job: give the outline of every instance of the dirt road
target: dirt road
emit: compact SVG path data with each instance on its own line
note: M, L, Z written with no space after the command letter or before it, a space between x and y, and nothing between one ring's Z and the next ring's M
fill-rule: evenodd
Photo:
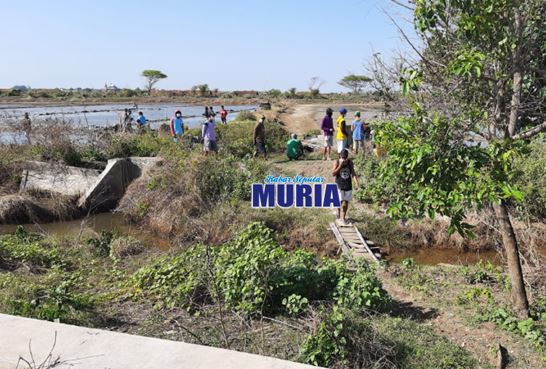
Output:
M347 119L348 122L352 121L354 112L361 111L364 119L370 119L379 114L381 110L382 105L378 103L356 104L349 104L315 103L313 104L302 104L289 106L286 110L278 115L278 118L284 123L287 130L298 135L302 135L312 130L320 129L320 124L327 108L330 107L334 110L334 120L338 115L337 110L343 106L348 110Z

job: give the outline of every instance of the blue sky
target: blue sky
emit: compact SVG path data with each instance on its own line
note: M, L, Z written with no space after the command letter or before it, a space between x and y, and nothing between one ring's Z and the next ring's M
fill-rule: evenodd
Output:
M0 0L0 18L2 22L2 56L0 60L0 89L22 84L34 87L102 87L106 81L124 88L142 87L143 83L140 73L143 69L159 69L168 75L168 79L160 82L158 88L187 89L196 84L205 83L219 90L289 88L306 89L310 77L318 76L325 81L322 91L340 91L337 81L348 73L364 73L363 66L375 51L388 56L396 49L409 50L382 9L389 11L410 32L412 26L401 18L402 12L387 0L298 0L256 1L244 0L222 1L217 0L177 1L172 0L92 1L70 0Z

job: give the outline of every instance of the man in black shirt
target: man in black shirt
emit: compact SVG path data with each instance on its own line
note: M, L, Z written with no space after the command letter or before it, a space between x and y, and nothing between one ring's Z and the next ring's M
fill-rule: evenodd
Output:
M335 178L340 196L341 203L341 207L338 211L338 220L341 225L350 225L347 221L347 214L349 203L352 199L352 179L354 178L357 187L359 186L358 179L355 172L353 162L348 157L349 153L347 149L343 149L339 155L339 157L334 164L333 175Z

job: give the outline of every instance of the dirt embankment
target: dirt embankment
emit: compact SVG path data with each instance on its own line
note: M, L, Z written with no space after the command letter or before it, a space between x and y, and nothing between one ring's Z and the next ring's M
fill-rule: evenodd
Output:
M276 108L270 113L266 115L270 118L275 118L284 123L285 127L289 132L303 135L314 130L320 130L321 121L325 114L327 108L332 108L334 111L334 118L337 118L337 110L344 106L348 111L347 119L351 121L354 111L361 111L365 119L369 119L378 114L383 108L383 104L375 102L356 104L352 103L346 104L334 101L320 103L304 103L300 104L294 103L285 103Z

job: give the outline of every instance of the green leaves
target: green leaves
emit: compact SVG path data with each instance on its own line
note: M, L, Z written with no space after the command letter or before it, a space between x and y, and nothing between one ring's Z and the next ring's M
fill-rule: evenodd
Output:
M389 202L388 215L398 218L412 218L426 216L433 218L437 215L447 216L451 218L450 232L457 232L471 237L471 225L463 223L466 210L504 199L521 200L523 193L511 182L513 175L512 162L520 148L510 142L497 142L485 147L472 145L468 142L464 116L451 119L434 112L429 113L416 106L412 115L393 122L385 122L376 131L377 144L388 151L388 157L381 162L377 170L382 183L388 184L383 186L383 197Z
M450 64L449 67L450 72L457 76L463 77L468 79L475 78L480 79L484 66L483 64L486 58L485 54L482 53L475 50L462 50Z

